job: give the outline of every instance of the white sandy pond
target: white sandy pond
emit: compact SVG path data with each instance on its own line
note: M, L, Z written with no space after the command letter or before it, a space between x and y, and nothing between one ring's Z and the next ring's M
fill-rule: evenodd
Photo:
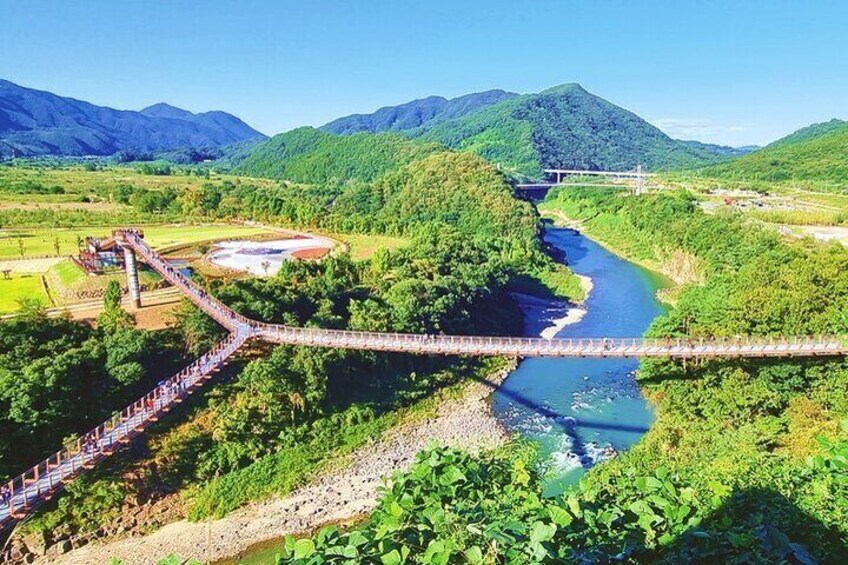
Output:
M215 265L225 268L248 272L256 276L273 275L279 271L283 262L292 258L294 253L299 251L331 249L335 244L329 239L313 236L274 240L260 241L242 240L226 241L215 244L208 257L209 261Z

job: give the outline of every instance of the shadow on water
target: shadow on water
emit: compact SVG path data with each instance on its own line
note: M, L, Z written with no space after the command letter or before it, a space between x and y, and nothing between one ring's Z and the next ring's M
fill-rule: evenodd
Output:
M553 359L531 358L523 361L494 394L492 402L493 412L505 428L539 443L542 460L550 462L552 473L547 492L552 495L576 482L585 470L594 464L632 446L649 428L653 420L653 410L642 397L633 377L639 363L632 359ZM615 255L573 229L548 228L545 238L547 244L557 250L574 272L592 280L593 288L582 307L586 313L579 322L566 326L557 334L558 338L581 337L633 337L642 335L656 316L665 311L654 295L662 282L645 270ZM569 306L550 300L546 307L525 307L525 335L536 335L566 315Z
M515 391L506 390L501 393L512 401L545 418L555 425L565 434L571 438L572 444L571 450L580 460L581 465L586 469L590 468L594 463L589 456L586 450L585 443L581 438L577 427L590 429L619 431L643 434L647 432L650 427L592 420L582 418L578 420L574 417L562 414ZM498 385L484 378L474 377L477 381L494 390L499 389Z

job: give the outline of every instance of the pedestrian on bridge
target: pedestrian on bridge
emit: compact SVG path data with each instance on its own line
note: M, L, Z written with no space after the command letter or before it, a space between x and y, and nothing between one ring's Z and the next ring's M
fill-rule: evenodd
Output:
M0 502L5 506L9 506L11 498L11 491L8 485L4 484L0 490Z

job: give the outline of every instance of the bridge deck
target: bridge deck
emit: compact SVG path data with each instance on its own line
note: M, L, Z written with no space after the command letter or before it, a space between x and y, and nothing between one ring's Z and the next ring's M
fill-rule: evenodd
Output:
M78 440L7 483L8 500L0 502L0 530L22 517L34 507L50 497L66 483L110 455L166 413L198 387L250 338L260 338L274 343L424 354L536 356L541 357L766 357L840 355L848 353L845 340L835 337L765 338L729 338L704 340L627 338L551 339L483 336L427 335L299 328L258 322L238 314L183 275L147 246L139 234L131 230L119 230L115 234L120 244L131 248L196 305L231 332L226 339L199 359Z
M11 495L6 504L0 504L0 530L6 524L22 517L34 507L50 497L66 483L112 454L190 395L219 369L233 353L239 349L253 334L249 327L239 328L206 354L169 379L160 383L156 388L77 440L6 484Z

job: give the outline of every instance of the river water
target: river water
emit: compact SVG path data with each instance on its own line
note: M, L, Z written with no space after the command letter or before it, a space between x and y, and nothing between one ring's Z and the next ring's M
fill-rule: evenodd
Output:
M538 443L542 462L547 471L546 495L556 494L578 481L584 472L593 465L630 447L647 431L654 419L652 408L642 397L633 377L639 362L629 359L554 359L533 358L523 361L493 396L492 405L494 414L506 428ZM664 308L656 299L656 292L663 282L650 272L619 257L572 229L550 228L545 237L547 242L564 252L570 269L592 280L593 288L582 308L585 312L579 321L561 329L555 337L637 337L642 335L655 317L664 312ZM570 306L563 303L524 301L526 335L539 335L556 324L556 320L565 317Z
M542 464L547 468L546 494L555 495L576 482L588 468L607 457L604 448L611 447L620 453L630 447L647 431L654 419L651 407L642 397L634 379L637 361L626 359L545 359L532 358L523 361L493 396L492 411L506 428L539 443ZM581 307L585 312L579 322L566 326L555 335L560 338L579 337L637 337L642 335L655 317L665 311L654 295L663 282L647 270L620 258L574 230L562 228L549 228L544 239L565 254L570 268L578 274L592 279L593 287L588 299ZM539 335L557 325L574 307L566 303L545 301L524 297L520 299L525 316L525 335ZM245 565L272 563L281 542L277 541L250 550L238 560L223 560L220 564L239 563Z

